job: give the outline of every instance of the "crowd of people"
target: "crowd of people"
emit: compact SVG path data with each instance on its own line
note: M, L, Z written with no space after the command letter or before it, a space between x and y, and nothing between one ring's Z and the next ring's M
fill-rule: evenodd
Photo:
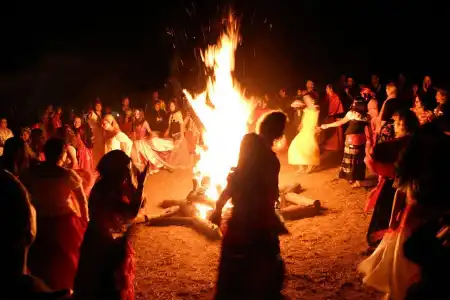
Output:
M450 111L446 90L433 87L430 76L426 76L421 87L406 85L404 79L381 86L378 76L373 75L370 85L357 85L352 78L343 78L340 85L327 85L322 98L312 81L307 81L305 90L299 90L295 97L289 97L283 88L274 98L267 95L259 99L249 122L249 134L243 137L237 166L230 173L227 186L218 199L210 221L221 225L224 205L231 199L233 208L224 234L216 293L217 299L281 299L284 275L278 236L287 232L277 213L279 162L276 153L287 149L288 163L297 166L300 173L313 173L320 164L321 151L341 151L343 155L338 176L349 181L354 189L363 186L367 170L378 175L378 184L369 195L366 211L373 210L367 234L369 256L358 268L364 275L364 283L385 292L392 299L423 299L423 295L433 295L431 299L447 299L448 293L438 274L450 262L447 257L447 219L446 173L450 166L447 153L450 149ZM23 128L16 135L8 128L6 118L1 119L0 135L2 191L7 197L0 219L4 228L8 228L5 240L8 257L2 282L16 298L31 299L41 296L82 299L134 299L134 251L130 241L135 220L145 203L143 188L147 177L159 171L192 168L196 158L195 148L201 144L201 123L187 107L180 109L178 100L162 101L155 92L150 109L131 109L128 97L122 100L120 112L114 116L109 110L105 115L99 99L86 114L76 115L48 106L39 123Z

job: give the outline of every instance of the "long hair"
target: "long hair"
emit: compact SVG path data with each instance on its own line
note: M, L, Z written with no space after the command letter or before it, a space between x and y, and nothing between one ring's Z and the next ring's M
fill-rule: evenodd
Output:
M139 112L139 118L137 119L133 116L132 128L133 132L136 128L136 127L142 125L145 121L145 117L144 110L142 109L135 109L134 111L134 115L137 112Z
M10 172L15 175L18 176L24 171L30 167L30 162L34 157L30 148L26 142L22 138L18 137L12 137L5 142L3 155L2 160L3 165L2 167Z
M121 131L118 123L115 118L110 114L108 114L104 116L103 119L104 122L108 122L112 127L112 129L106 132L106 137L109 138L113 137L114 136L119 132Z

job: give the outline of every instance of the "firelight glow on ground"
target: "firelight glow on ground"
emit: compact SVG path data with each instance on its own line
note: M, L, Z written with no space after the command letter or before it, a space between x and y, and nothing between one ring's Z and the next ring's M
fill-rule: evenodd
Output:
M253 102L243 96L244 94L233 76L235 64L235 51L237 47L239 38L238 27L238 22L230 15L226 29L220 38L216 45L209 46L201 55L207 69L213 69L213 76L208 77L206 90L195 97L185 90L186 96L198 117L204 125L205 129L202 134L205 148L199 149L200 159L194 169L194 174L199 183L205 178L209 178L210 184L206 191L206 195L211 199L217 200L220 192L226 185L226 178L231 168L236 166L238 160L240 144L243 137L248 131L247 123L253 108ZM197 205L199 216L204 218L210 207L205 205Z

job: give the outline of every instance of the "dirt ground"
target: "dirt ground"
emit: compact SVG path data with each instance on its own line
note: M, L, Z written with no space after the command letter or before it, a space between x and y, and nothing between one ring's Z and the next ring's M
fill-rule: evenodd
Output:
M363 211L366 201L368 188L352 189L347 182L337 179L337 167L339 159L329 155L323 159L322 168L312 174L296 176L294 168L288 165L286 155L279 155L282 166L280 177L280 184L300 182L305 189L304 195L320 200L326 210L322 215L311 218L288 222L287 225L292 235L281 237L281 251L287 268L284 293L288 299L381 299L380 294L362 285L361 279L356 270L357 265L364 257L363 253L367 248L365 237L370 215ZM135 245L137 254L136 299L212 299L219 257L220 242L211 242L190 228L176 227L150 227L139 225ZM158 213L157 203L164 199L183 199L191 189L191 180L190 171L177 171L173 173L162 172L149 178L146 188L146 194L148 199L147 210L149 214Z

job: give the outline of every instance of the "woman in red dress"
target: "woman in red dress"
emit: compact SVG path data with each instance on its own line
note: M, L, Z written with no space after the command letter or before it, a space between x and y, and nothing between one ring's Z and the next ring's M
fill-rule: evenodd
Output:
M89 211L90 221L81 247L79 266L75 282L74 292L76 299L111 299L130 300L134 299L134 276L135 272L134 253L130 239L130 226L137 215L143 202L142 192L149 166L147 165L137 178L137 189L133 185L129 168L131 163L130 157L120 150L114 150L107 153L100 161L98 166L99 178L92 190L89 199Z
M64 139L50 138L44 146L44 151L46 160L41 164L33 168L20 178L30 193L33 205L36 206L38 230L35 243L30 249L29 266L31 273L41 278L53 289L72 289L78 262L79 250L83 237L85 226L88 220L87 203L82 185L82 181L75 171L61 167L66 157L66 145Z
M324 123L326 124L335 122L344 117L344 110L343 105L339 97L330 84L326 86L326 98L327 112L327 116ZM323 145L323 150L334 151L340 151L344 149L344 137L343 130L342 126L338 126L331 130L325 132L325 139Z

